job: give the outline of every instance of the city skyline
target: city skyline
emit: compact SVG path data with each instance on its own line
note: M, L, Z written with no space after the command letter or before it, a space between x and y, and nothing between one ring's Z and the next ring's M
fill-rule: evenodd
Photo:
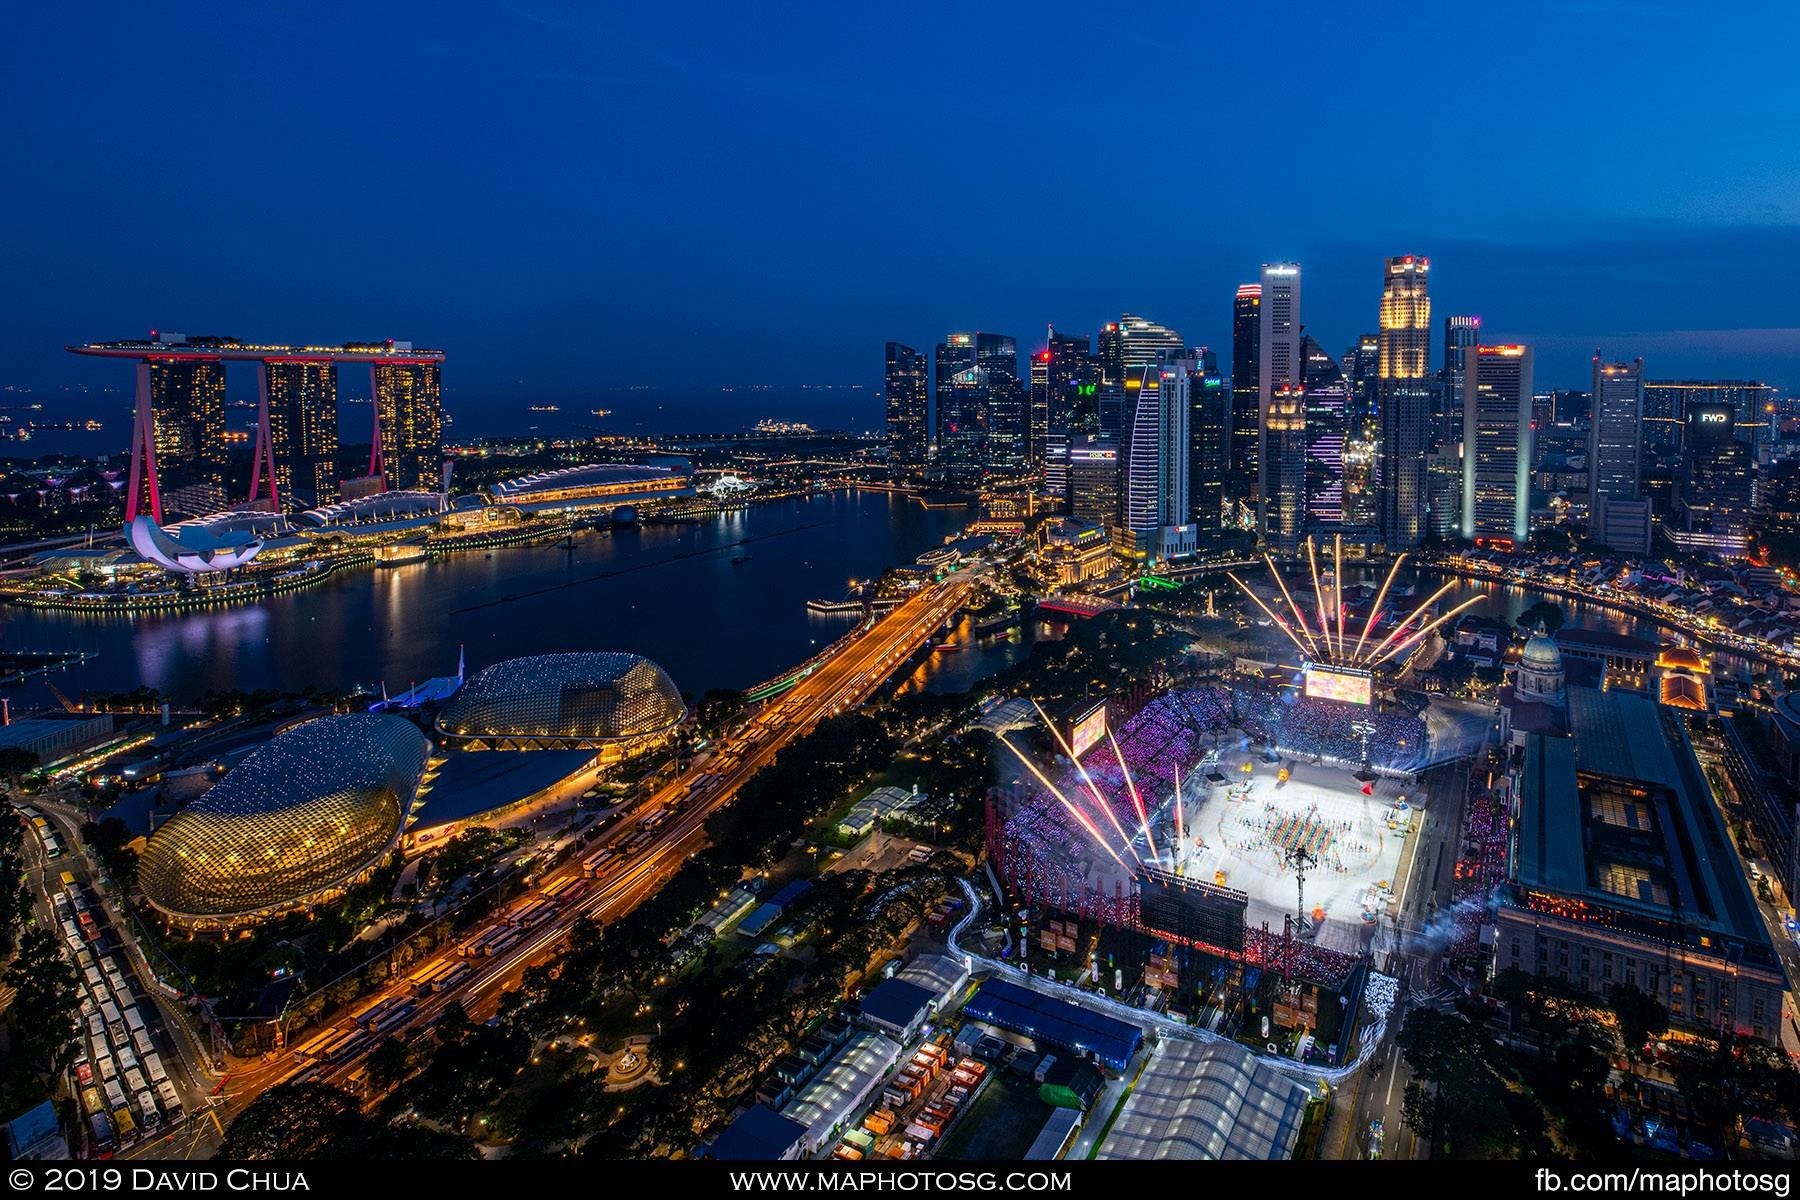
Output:
M458 354L457 394L471 399L658 384L671 388L879 381L873 347L891 338L928 346L947 328L1002 329L1029 354L1046 324L1081 331L1120 312L1139 312L1215 350L1229 343L1229 296L1266 260L1307 266L1309 333L1330 347L1364 333L1375 262L1409 250L1432 257L1437 311L1480 314L1491 339L1535 345L1542 380L1578 387L1594 347L1665 377L1753 377L1800 385L1800 304L1781 283L1800 256L1793 185L1800 158L1773 130L1793 99L1776 54L1783 11L1751 33L1674 9L1642 28L1604 7L1547 5L1516 15L1522 33L1472 65L1426 13L1405 24L1422 72L1402 97L1359 68L1387 43L1322 22L1283 24L1297 60L1343 68L1334 105L1286 99L1258 121L1227 125L1211 116L1250 70L1223 53L1199 90L1152 79L1133 92L1140 135L1202 139L1148 194L1117 172L1087 172L1048 192L1016 183L1047 139L1104 144L1106 114L1087 100L1122 79L1130 32L1036 23L992 72L951 74L941 98L918 104L906 81L934 55L930 22L896 28L825 8L808 9L778 32L730 15L673 37L674 14L634 12L600 19L569 8L475 20L440 13L344 39L328 19L289 30L305 73L234 54L262 32L245 13L174 31L128 13L98 24L28 13L19 39L42 50L7 74L27 186L11 197L24 237L3 251L9 276L33 280L0 322L0 382L46 390L105 378L55 354L66 342L170 328L264 337L298 327L332 338L406 331ZM1272 178L1225 191L1203 181L1284 123L1346 145L1397 116L1425 93L1431 128L1481 128L1509 140L1520 187L1491 191L1454 137L1420 138L1418 186L1401 194L1348 173L1326 206ZM1548 81L1577 77L1592 44L1640 62L1631 96L1576 102ZM968 156L939 132L945 119L970 115L984 138L976 189L925 185ZM1760 97L1692 89L1682 63L1700 52L1769 83ZM225 72L186 83L124 70L137 56L177 48ZM209 147L113 136L127 104L169 128L210 128ZM1216 15L1208 41L1267 43L1271 16ZM85 63L93 78L72 96L45 72ZM970 35L1018 37L1001 16L982 14ZM532 169L556 174L556 188L512 187ZM924 169L895 177L889 155L912 155ZM300 176L290 170L296 147L323 166ZM851 136L871 125L887 133L879 151ZM774 330L808 329L808 355ZM297 112L287 102L300 85L319 102ZM349 128L394 130L392 137L345 138Z

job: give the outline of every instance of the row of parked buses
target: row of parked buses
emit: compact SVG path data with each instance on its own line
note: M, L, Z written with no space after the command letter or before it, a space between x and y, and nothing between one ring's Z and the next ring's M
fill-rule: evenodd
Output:
M589 878L596 877L609 863L630 858L646 849L655 839L656 831L676 814L672 808L662 808L637 821L633 827L615 838L604 847L584 859L581 865L583 875Z
M30 821L34 832L41 844L46 859L54 859L63 855L63 848L54 826L40 813L30 807L23 807L18 811Z
M80 1038L82 1050L71 1067L95 1156L104 1157L185 1119L186 1113L143 1014L146 1006L116 956L102 947L95 899L66 871L53 901L82 990Z

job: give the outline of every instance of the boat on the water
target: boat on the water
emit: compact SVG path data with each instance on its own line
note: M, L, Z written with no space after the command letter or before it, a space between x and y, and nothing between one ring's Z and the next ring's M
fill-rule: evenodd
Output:
M421 543L391 543L377 548L375 554L377 568L389 568L427 561L429 557L427 547Z

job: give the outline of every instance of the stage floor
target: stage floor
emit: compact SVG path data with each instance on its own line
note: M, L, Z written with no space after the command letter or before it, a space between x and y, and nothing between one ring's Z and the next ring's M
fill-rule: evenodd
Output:
M1281 933L1284 917L1295 912L1298 899L1290 852L1303 847L1313 860L1307 867L1305 900L1308 914L1324 913L1313 941L1324 948L1358 954L1374 932L1364 915L1382 912L1393 892L1405 842L1420 814L1399 804L1413 789L1395 780L1376 779L1372 796L1361 795L1362 783L1346 768L1292 761L1266 762L1259 753L1225 752L1217 768L1225 782L1210 784L1204 776L1184 777L1182 803L1187 830L1180 842L1179 872L1186 877L1243 891L1251 897L1245 923ZM1154 823L1165 862L1174 839L1174 806L1171 798ZM1285 782L1278 780L1283 768L1290 773Z

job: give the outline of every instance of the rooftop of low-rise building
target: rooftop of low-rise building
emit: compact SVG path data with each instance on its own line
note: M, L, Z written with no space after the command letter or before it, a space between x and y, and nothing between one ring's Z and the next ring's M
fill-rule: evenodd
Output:
M1774 960L1768 932L1744 879L1738 858L1687 736L1684 717L1647 696L1615 690L1573 689L1568 692L1570 738L1533 734L1527 741L1521 781L1514 883L1526 892L1552 895L1562 907L1589 919L1729 951L1729 946L1772 966Z

